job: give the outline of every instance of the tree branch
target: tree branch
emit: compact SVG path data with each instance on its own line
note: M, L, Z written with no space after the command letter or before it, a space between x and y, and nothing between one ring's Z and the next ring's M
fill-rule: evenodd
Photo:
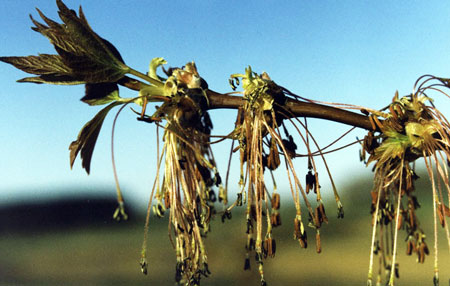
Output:
M290 113L297 117L305 117L318 118L333 121L368 130L373 130L373 129L368 116L330 106L307 102L305 102L288 99L285 106L289 113ZM237 109L241 106L243 106L243 98L240 96L235 96L223 94L208 89L206 92L209 100L209 109ZM126 77L118 83L137 92L142 86L141 82L128 77Z
M324 119L341 123L369 130L373 130L373 129L368 116L345 110L330 106L307 102L305 102L288 99L285 107L289 112L297 117L308 117ZM209 101L209 109L217 109L221 108L236 109L243 105L243 98L239 96L234 96L221 94L211 90L207 90L207 93Z

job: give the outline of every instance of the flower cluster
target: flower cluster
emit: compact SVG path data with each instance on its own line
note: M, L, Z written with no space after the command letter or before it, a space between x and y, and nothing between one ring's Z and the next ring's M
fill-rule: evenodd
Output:
M176 282L188 285L199 285L201 277L210 275L207 260L207 255L203 240L209 230L209 225L212 215L216 213L214 202L218 199L214 187L222 194L221 178L217 170L210 146L210 134L213 126L206 109L208 103L205 95L206 83L198 74L195 63L191 62L184 67L172 69L166 72L168 78L164 79L163 95L171 99L156 109L152 116L148 116L143 113L141 120L149 122L156 122L165 121L162 152L157 158L158 170L154 188L151 197L157 200L154 206L150 200L148 215L149 217L151 208L158 217L163 217L165 212L169 212L170 234L171 241L176 252ZM163 79L157 76L154 68L166 62L161 59L152 60L150 76L159 80ZM152 98L156 89L152 87L140 89L141 98ZM145 238L141 261L142 271L147 273L146 246ZM159 172L161 164L164 165L161 181Z
M276 84L266 73L258 74L253 72L249 66L244 74L233 74L230 81L234 90L242 80L244 106L239 110L233 137L240 145L234 150L240 153L240 190L237 201L229 208L230 210L236 205L242 205L243 200L247 205L246 217L247 225L247 240L246 247L247 253L243 269L250 269L250 260L251 252L255 252L255 258L261 277L261 284L266 285L263 268L263 258L274 257L276 249L276 244L273 235L273 227L281 225L280 208L280 196L277 192L275 180L272 174L273 186L272 192L266 183L265 172L271 173L281 165L281 154L284 158L284 162L296 211L296 215L294 219L294 239L298 240L301 247L307 248L307 234L302 217L301 196L306 206L309 221L308 225L316 232L316 252L321 253L320 234L320 228L323 222L328 222L321 196L321 191L314 159L309 143L309 138L313 138L306 125L299 121L292 120L286 105L287 95L284 89ZM308 167L309 171L306 177L306 189L301 183L292 163L296 155L297 146L283 121L291 122L303 141L308 153ZM313 189L316 195L317 205L315 210L306 195ZM343 217L343 211L339 197L334 189L338 206L339 217ZM299 124L304 131L300 131ZM266 216L266 223L262 222Z
M371 283L373 254L380 252L378 280L381 280L381 270L385 269L389 285L393 285L395 276L398 275L398 264L396 263L398 232L402 228L406 231L407 256L416 253L418 262L423 263L429 250L425 240L426 236L420 225L415 212L420 205L416 196L414 182L418 177L414 169L414 163L420 156L424 159L432 185L432 190L435 224L435 273L434 280L438 282L437 239L436 218L439 217L440 224L445 227L448 235L448 227L445 221L445 216L450 214L444 200L449 193L448 171L447 164L450 154L450 126L444 116L435 108L427 94L430 90L437 90L437 85L425 85L428 81L436 78L430 77L421 84L414 93L400 98L397 92L386 112L376 112L371 114L373 129L380 133L376 136L374 131L370 131L363 141L363 150L370 155L366 164L374 163L375 176L371 210L373 217L373 232L371 258L369 273L369 284ZM440 175L435 177L435 171Z

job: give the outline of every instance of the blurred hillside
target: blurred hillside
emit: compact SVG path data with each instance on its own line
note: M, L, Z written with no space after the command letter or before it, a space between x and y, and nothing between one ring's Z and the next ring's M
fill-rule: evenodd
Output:
M116 205L114 199L85 198L81 200L43 201L39 204L25 204L3 207L0 211L0 285L174 285L175 256L167 236L167 219L152 218L150 225L149 246L149 273L145 277L140 271L139 263L140 248L142 244L144 216L131 205L128 209L132 214L132 221L116 223L111 217ZM295 212L288 198L282 201L282 226L274 229L274 237L277 243L277 252L275 258L266 260L264 266L266 278L269 285L365 285L369 260L370 236L371 231L369 210L371 181L359 181L347 186L342 199L345 210L345 218L337 221L334 201L327 201L325 205L330 222L322 228L322 253L316 255L314 245L314 232L308 229L309 249L301 249L297 241L293 240L293 220ZM202 280L202 285L260 285L254 260L251 271L243 271L246 235L245 217L242 209L235 209L232 220L222 223L219 216L213 221L211 232L206 240L211 276ZM424 265L415 263L415 256L405 257L404 232L399 233L400 279L396 285L432 285L433 265L433 255L428 256ZM420 179L418 194L423 206L418 212L420 221L428 236L428 244L432 253L432 210L429 206L431 197L426 179ZM440 241L441 285L446 285L450 275L450 256L446 247L447 243L442 234Z

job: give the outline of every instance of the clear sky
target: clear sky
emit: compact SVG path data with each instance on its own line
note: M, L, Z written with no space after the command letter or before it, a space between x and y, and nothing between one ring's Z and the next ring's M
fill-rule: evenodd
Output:
M302 96L318 100L349 103L376 108L385 107L398 89L401 95L411 92L414 82L420 75L429 74L450 77L450 2L446 1L157 1L65 0L67 6L77 10L81 4L88 20L95 31L115 45L128 65L143 72L147 71L150 60L154 57L164 57L171 66L181 66L191 60L195 61L201 75L208 81L210 88L220 92L229 92L228 79L230 74L241 72L249 65L257 72L265 71L279 84ZM91 175L87 176L78 160L70 171L68 145L75 139L80 129L99 109L80 102L84 90L84 86L58 86L18 83L14 81L28 75L8 65L0 63L0 133L0 203L22 199L60 195L60 188L71 188L75 192L88 193L99 187L115 193L110 156L110 139L112 116L105 122L93 156ZM118 173L127 198L144 203L148 198L155 171L155 127L136 121L133 112L123 112L119 119L116 136ZM27 55L54 52L48 40L31 30L30 13L38 20L36 6L52 19L58 19L55 1L21 0L3 0L0 12L0 56ZM358 146L330 156L329 164L339 186L343 187L359 173L369 173L358 160ZM334 123L311 121L312 130L322 145L326 145L348 128ZM235 112L229 111L212 111L216 134L225 134L233 128ZM224 175L229 142L215 147L220 170ZM437 105L448 116L450 99L438 98ZM303 175L306 169L306 162L298 160L298 172ZM130 97L136 94L121 88L121 96ZM351 135L347 142L365 134L360 131ZM239 179L235 177L230 182L234 187ZM233 166L237 169L238 161L235 157Z

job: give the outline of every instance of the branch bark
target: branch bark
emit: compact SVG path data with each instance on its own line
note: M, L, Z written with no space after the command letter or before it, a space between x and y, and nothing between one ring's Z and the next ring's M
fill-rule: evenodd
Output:
M345 110L330 106L307 102L305 102L288 99L285 108L291 113L297 117L307 117L324 119L357 127L372 131L373 129L368 116ZM209 109L219 109L223 108L230 109L236 109L243 105L243 98L239 96L234 96L221 94L211 90L207 90L207 94L209 99Z
M292 114L297 117L306 117L323 119L345 124L356 127L368 130L373 130L373 129L368 116L330 106L307 102L305 102L288 99L285 108ZM223 94L210 90L206 91L209 101L209 109L237 109L241 106L243 106L243 98L240 96L235 96ZM136 91L140 90L142 82L126 77L123 80L119 81L119 84Z

